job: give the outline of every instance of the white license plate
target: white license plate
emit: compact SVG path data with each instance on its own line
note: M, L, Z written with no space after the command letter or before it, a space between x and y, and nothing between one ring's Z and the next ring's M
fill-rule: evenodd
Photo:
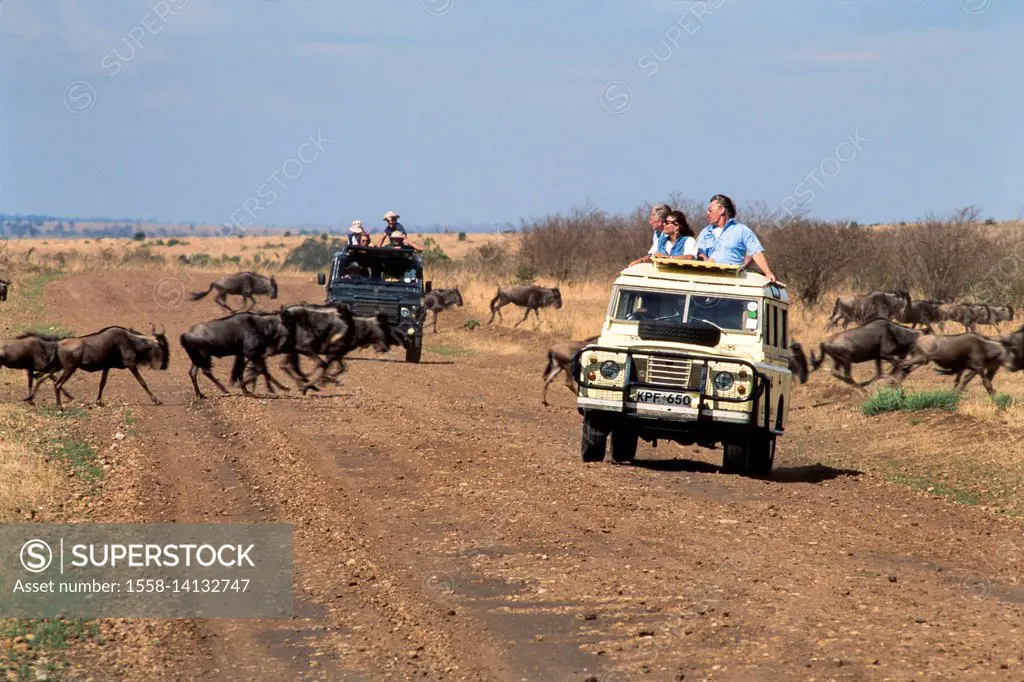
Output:
M642 389L636 390L636 402L639 403L659 405L672 405L689 407L693 400L692 396L688 394Z

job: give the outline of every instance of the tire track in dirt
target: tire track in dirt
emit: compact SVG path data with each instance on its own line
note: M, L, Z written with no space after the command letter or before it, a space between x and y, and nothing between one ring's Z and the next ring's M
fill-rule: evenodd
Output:
M301 624L319 627L308 650L331 653L339 674L422 675L461 679L573 679L590 674L669 680L680 674L717 679L868 678L1020 676L1021 567L1005 560L1000 548L1021 539L1019 525L905 490L869 476L854 477L811 464L822 434L796 428L784 440L772 482L714 474L717 452L642 446L638 466L582 465L578 460L579 420L564 390L551 393L559 409L539 406L538 353L459 357L453 365L360 361L350 363L349 385L318 399L214 399L193 411L186 408L191 391L180 347L169 373L148 372L147 380L168 406L142 409L139 439L153 449L146 460L154 467L134 504L160 499L177 514L216 515L215 494L238 493L229 517L296 522L296 597L323 610ZM118 305L141 317L151 306L136 305L142 274L75 277L76 302L48 299L59 319L80 332L115 320ZM248 632L225 634L198 666L258 665L279 629L253 622ZM166 312L161 320L172 336L217 311L197 306ZM147 400L135 382L112 377L107 392L134 401ZM182 624L185 633L199 639L211 624ZM967 576L985 576L983 596ZM197 448L198 457L185 455L183 441ZM297 675L301 663L277 662Z

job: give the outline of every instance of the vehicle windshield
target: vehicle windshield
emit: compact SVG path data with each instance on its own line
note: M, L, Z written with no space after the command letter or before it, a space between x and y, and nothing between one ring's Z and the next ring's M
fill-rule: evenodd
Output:
M757 300L681 293L625 289L620 289L613 319L621 321L665 321L684 322L705 321L726 330L741 331L755 331L757 327L757 317L749 317L748 313L759 311Z
M392 253L377 254L365 251L360 253L351 253L337 257L335 265L335 276L338 282L356 282L368 280L409 284L414 284L423 278L414 259L401 257L397 258ZM358 264L359 271L349 265L353 263Z

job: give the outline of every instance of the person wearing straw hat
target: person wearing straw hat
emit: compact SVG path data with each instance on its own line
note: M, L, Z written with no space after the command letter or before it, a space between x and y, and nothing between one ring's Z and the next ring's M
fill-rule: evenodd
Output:
M354 220L349 228L348 243L350 245L359 245L362 234L366 234L361 221L359 220Z
M398 222L399 215L393 211L388 211L384 216L384 221L388 224L385 228L384 233L380 241L379 246L384 246L387 241L391 245L400 246L405 245L418 251L422 250L408 240L407 232L403 226ZM402 244L396 244L395 238L401 238Z
M397 231L407 236L407 233L405 229L398 221L399 215L393 211L389 211L384 215L383 219L387 224L384 230L384 233L378 246L384 246L386 241L390 241L390 238L393 232Z

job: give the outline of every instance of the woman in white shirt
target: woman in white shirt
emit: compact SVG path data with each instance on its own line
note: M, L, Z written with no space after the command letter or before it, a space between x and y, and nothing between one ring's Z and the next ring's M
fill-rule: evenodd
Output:
M687 221L685 215L680 211L671 211L664 221L662 234L658 244L657 255L678 257L689 260L697 259L697 244L695 236ZM651 256L647 256L634 262L651 262Z

